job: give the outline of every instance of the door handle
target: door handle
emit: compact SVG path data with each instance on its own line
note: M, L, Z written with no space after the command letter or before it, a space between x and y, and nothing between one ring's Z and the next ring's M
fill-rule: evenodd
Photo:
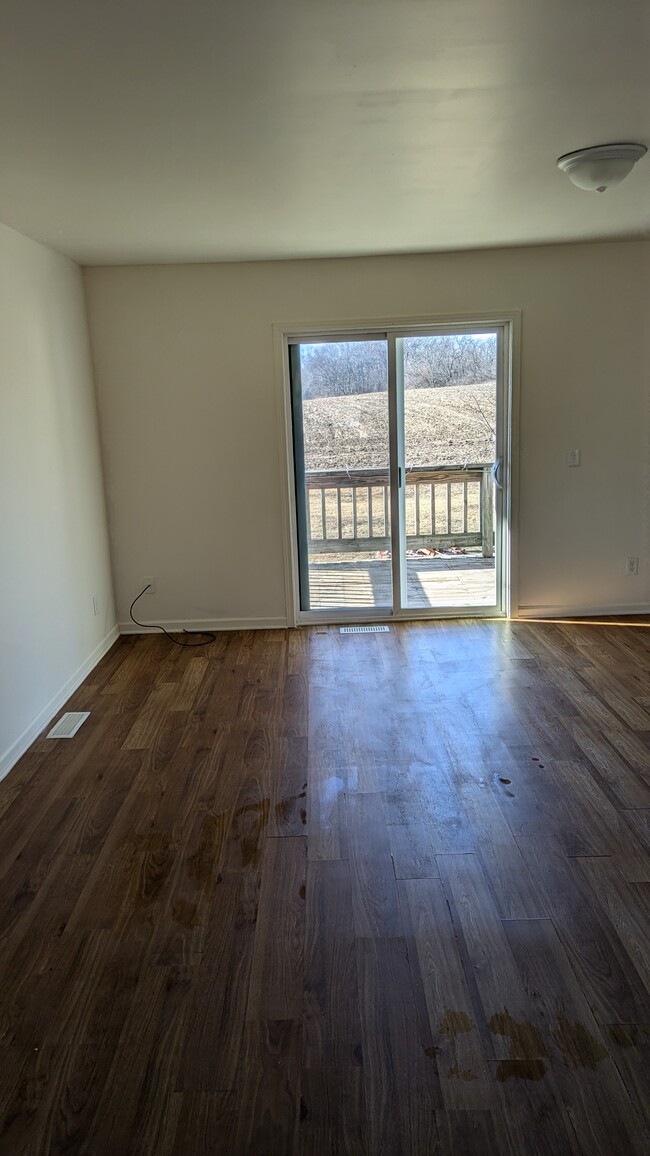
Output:
M503 463L501 458L499 458L493 463L492 470L493 482L498 490L503 490L502 477L502 467Z
M402 484L402 467L398 465L398 488L401 488Z

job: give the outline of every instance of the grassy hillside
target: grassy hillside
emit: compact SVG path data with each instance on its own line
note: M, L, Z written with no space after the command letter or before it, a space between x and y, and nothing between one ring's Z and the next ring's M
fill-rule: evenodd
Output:
M489 462L494 458L495 385L493 381L471 385L459 385L425 389L410 389L405 392L405 438L407 467L416 466ZM304 401L305 463L307 470L343 469L386 466L388 462L388 406L386 394L373 393L340 397L327 397Z

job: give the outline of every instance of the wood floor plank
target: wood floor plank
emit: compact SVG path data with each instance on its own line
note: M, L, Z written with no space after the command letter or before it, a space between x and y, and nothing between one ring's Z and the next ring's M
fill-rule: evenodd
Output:
M234 1152L234 1135L236 1120L235 1093L230 1091L210 1093L174 1093L172 1111L176 1124L173 1139L172 1156L186 1156L191 1153L195 1156L212 1156L216 1153Z
M66 705L92 714L72 741L40 737L0 787L0 1150L10 1156L60 1152L201 1156L338 1156L596 1156L647 1151L650 1010L647 930L650 791L650 630L633 626L443 620L394 625L388 634L343 637L336 629L223 632L197 655L158 635L125 637L103 659Z
M547 1065L547 1048L539 1018L534 1015L501 920L492 901L480 863L474 856L451 856L440 859L443 878L447 880L453 897L475 977L495 1059L492 1063L492 1086L500 1089L490 1102L496 1119L508 1122L498 1130L501 1137L508 1132L515 1152L527 1149L532 1154L577 1152L560 1095Z
M258 1022L246 1023L240 1070L238 1075L239 1103L232 1151L239 1156L254 1156L258 1153L295 1152L296 1136L300 1115L300 1024L291 1021Z
M508 1142L513 1155L523 1152L528 1156L582 1156L582 1150L568 1109L563 1100L554 1075L550 1071L540 1079L540 1068L530 1068L518 1057L513 1057L506 1069L500 1069L498 1063L492 1066L498 1089L492 1109L499 1143Z
M439 749L430 762L407 757L399 775L384 794L388 819L391 824L408 824L420 821L426 821L435 855L468 853L476 850L475 836L449 772L446 757ZM424 740L418 736L417 747L420 755L431 739ZM428 727L422 727L419 734L426 733Z
M307 731L308 703L309 699L308 684L305 671L295 669L288 671L284 675L280 717L278 721L284 735L295 734L304 735Z
M100 717L88 719L81 729L79 743L72 751L64 745L70 740L44 740L46 756L39 765L35 775L26 782L26 788L13 798L0 820L0 880L13 867L26 846L30 845L28 861L33 859L31 848L38 841L34 834L40 826L46 830L50 809L56 806L69 804L71 798L79 798L87 784L88 766L95 768L97 760L105 761L107 752L115 751L113 719ZM11 788L11 776L1 783L0 797Z
M442 1156L474 1156L478 1153L494 1153L499 1154L511 1151L504 1136L500 1138L493 1114L490 1110L447 1110L436 1113L437 1130L440 1144L439 1151Z
M604 1031L606 1045L626 1087L632 1101L644 1119L646 1128L650 1128L650 1028L627 1024L609 1024Z
M27 1013L21 1003L15 1010L3 1005L2 1074L0 1137L3 1151L49 1151L65 1124L65 1100L72 1092L71 1069L78 1059L77 1038L87 1023L99 980L105 965L105 954L108 944L105 932L87 935L69 937L48 976L31 975L23 980L21 1000L26 1000Z
M202 957L194 985L177 1084L177 1090L194 1093L235 1091L245 1028L247 1004L255 934L255 916L250 911L246 884L234 872L225 874L210 904Z
M307 809L309 838L308 845L308 856L310 860L327 860L346 859L348 855L347 824L345 795L347 780L344 755L338 748L332 751L322 751L317 747L311 754L311 740L308 766Z
M430 1060L423 1054L410 976L407 946L404 938L358 938L357 943L357 965L362 1026L363 1064L367 1125L367 1145L370 1152L388 1151L398 1156L413 1152L428 1152L435 1127L435 1111L443 1105Z
M650 881L650 855L639 844L633 831L622 816L610 802L586 767L575 761L556 760L553 765L553 774L561 785L565 798L571 794L576 806L583 811L582 827L588 832L593 854L604 854L613 856L625 877L632 881Z
M362 1064L361 1034L350 867L346 860L313 861L308 864L305 899L305 944L302 1064L305 1069L341 1069Z
M176 691L171 693L170 702L170 710L187 711L192 709L202 683L208 674L211 666L210 660L205 657L192 657L188 661L183 671L181 679L176 685Z
M123 932L139 921L150 923L168 889L168 883L185 838L191 828L185 825L193 806L197 789L196 764L188 752L165 762L159 769L152 765L146 752L96 860L72 920L75 927L106 927L120 923Z
M530 1036L531 1059L539 1058L533 1054L537 1038L536 1028L528 1019L528 1002L504 932L502 922L494 903L480 862L475 855L438 856L442 879L448 886L454 903L471 962L485 1018L492 1035L493 1050L498 1059L506 1059L510 1056L509 1033L505 1034L499 1030L502 1021L518 1025L517 1030Z
M436 862L431 827L425 822L410 822L406 824L392 824L388 826L388 833L395 874L397 879L439 878L439 874Z
M271 805L268 832L268 836L305 836L308 823L307 796L308 776L308 741L305 735L293 735L277 740L274 746L273 761L277 760L278 772L273 778L271 784Z
M250 982L247 1015L248 1021L299 1020L302 1013L304 982L304 954L307 847L305 837L268 839L265 852Z
M613 710L624 723L634 731L645 731L650 729L650 714L633 696L644 691L644 682L630 674L627 679L617 670L616 686L612 686L611 671L603 664L589 663L580 665L579 680L585 684L587 690L593 691L600 701Z
M461 786L459 790L469 820L473 828L480 857L500 914L504 918L535 918L547 914L544 902L524 862L519 849L502 810L493 792L491 783L484 782L479 785L472 781ZM508 774L498 776L505 786L509 785Z
M223 878L221 872L233 814L227 810L218 813L199 811L187 844L176 856L176 864L171 873L164 912L155 929L152 942L152 956L159 965L183 967L202 962L215 892Z
M599 1156L604 1152L617 1150L620 1145L625 1152L641 1154L646 1149L641 1140L643 1126L636 1118L637 1113L606 1046L606 1037L599 1029L556 932L550 920L506 922L505 929L520 970L535 1017L542 1026L545 1049L551 1071L580 1140L580 1147L586 1156Z
M244 1036L257 924L264 853L273 840L266 840L264 832L268 822L269 800L262 792L262 784L254 777L243 779L225 845L220 853L224 870L217 874L205 915L201 957L189 1016L179 1080L179 1090L195 1092L226 1091L235 1089Z
M604 702L596 695L587 691L577 677L565 671L556 675L557 681L583 717L590 721L607 735L611 743L632 768L647 772L650 768L650 751L644 744ZM611 691L616 698L617 692L614 687Z
M650 807L650 787L641 776L631 769L608 742L606 735L602 735L592 724L586 723L583 719L575 717L570 719L563 719L563 724L601 777L609 786L622 808Z
M411 968L423 986L430 1031L430 1041L423 1050L437 1070L445 1108L455 1110L489 1109L491 1101L488 1064L481 1036L476 1023L476 1013L464 973L450 911L440 880L407 880L400 884L400 892L406 911L405 919L411 932L414 954L410 956Z
M650 853L650 808L643 808L641 809L626 809L621 812L625 820L632 828L635 832L638 840L643 849L646 853Z
M617 865L617 858L607 858L577 859L572 866L581 870L589 882L593 896L604 910L647 990L650 995L650 883L629 883Z
M593 1013L600 1024L614 1022L647 1023L650 1011L644 986L609 920L605 917L587 885L574 869L551 838L517 839L524 858L543 891L555 927L579 977Z
M373 936L394 937L403 934L395 879L390 853L390 846L382 801L379 794L356 794L347 796L347 813L353 908L356 933L361 938Z
M296 1151L302 1156L321 1156L325 1153L335 1156L365 1156L367 1150L365 1140L365 1127L366 1119L364 1094L363 1069L360 1065L334 1070L303 1070L301 1077L300 1122L298 1128Z
M116 1151L132 1149L152 1156L159 1151L169 1151L175 1128L176 1103L174 1093L192 995L192 973L183 969L157 967L142 973L130 1008L125 1019L118 1047L101 1093L93 1121L85 1132L85 1142L90 1152L101 1143L101 1137L110 1135ZM130 1055L128 1066L120 1060L126 1049Z
M593 844L593 832L582 822L584 815L573 796L564 797L559 784L553 773L553 757L546 752L543 744L528 744L524 748L506 743L508 758L504 760L498 773L493 776L494 791L503 814L514 837L548 835L557 841L567 855L596 853L601 849Z
M125 740L124 745L126 749L150 749L154 746L161 729L168 721L168 715L174 702L177 691L176 684L168 683L155 688L150 693L144 705Z

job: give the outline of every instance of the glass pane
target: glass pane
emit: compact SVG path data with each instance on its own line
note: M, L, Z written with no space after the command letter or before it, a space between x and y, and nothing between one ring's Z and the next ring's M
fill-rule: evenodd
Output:
M431 608L496 605L496 578L494 548L494 488L492 474L496 442L496 401L497 333L410 336L403 340L404 373L407 597L411 608Z
M385 339L301 344L292 358L297 501L300 527L302 609L321 610L333 608L390 608L392 604L392 580L389 484L389 427L387 377L387 344Z

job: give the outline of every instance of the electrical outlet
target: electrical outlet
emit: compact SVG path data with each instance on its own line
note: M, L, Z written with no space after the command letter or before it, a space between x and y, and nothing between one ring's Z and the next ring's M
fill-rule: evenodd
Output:
M568 451L567 450L566 458L567 466L572 467L579 467L581 464L581 453L580 449L573 449Z
M147 576L142 579L142 588L149 587L146 591L147 594L154 594L156 590L155 576Z
M99 601L96 595L92 599L93 613L94 617L99 615Z
M638 576L639 572L639 558L635 556L628 556L625 560L625 576Z

